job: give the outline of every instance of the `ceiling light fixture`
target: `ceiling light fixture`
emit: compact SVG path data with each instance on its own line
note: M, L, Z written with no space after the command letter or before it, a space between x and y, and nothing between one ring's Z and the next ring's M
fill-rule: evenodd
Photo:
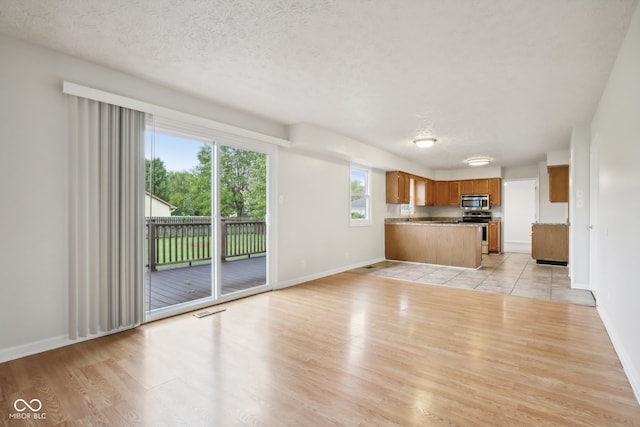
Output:
M470 158L466 160L466 163L470 166L483 166L488 164L492 160L488 157L473 157L475 158Z
M420 148L428 148L433 146L437 140L436 138L418 138L413 141L416 146Z

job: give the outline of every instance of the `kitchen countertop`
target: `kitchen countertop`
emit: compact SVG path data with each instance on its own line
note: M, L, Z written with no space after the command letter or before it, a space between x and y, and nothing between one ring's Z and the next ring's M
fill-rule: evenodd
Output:
M399 225L403 226L407 225L412 226L457 226L482 226L487 223L472 223L474 222L461 223L449 221L405 221L403 222L398 222L388 223L385 225Z
M434 223L451 224L472 225L483 224L481 223L462 223L462 217L401 217L399 218L385 218L385 224L402 223ZM501 217L493 217L490 222L501 222Z
M397 218L386 218L384 223L395 223L416 222L447 222L456 223L462 220L462 218L454 217L401 217Z

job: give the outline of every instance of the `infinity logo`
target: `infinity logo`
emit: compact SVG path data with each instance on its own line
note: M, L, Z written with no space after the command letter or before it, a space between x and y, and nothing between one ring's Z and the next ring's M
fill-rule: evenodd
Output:
M17 399L14 403L14 407L16 411L20 412L24 412L27 408L31 410L33 412L37 412L41 410L42 406L42 404L40 400L35 398L27 402L26 400L22 399ZM18 406L20 402L22 405ZM30 406L33 404L35 406ZM36 405L37 403L37 407L35 407Z

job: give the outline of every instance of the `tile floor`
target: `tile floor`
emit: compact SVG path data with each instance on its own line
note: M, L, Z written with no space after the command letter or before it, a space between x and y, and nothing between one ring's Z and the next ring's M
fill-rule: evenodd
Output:
M391 261L385 261L368 266L352 270L353 273L365 274L436 285L440 285L493 293L575 304L595 306L595 301L590 291L570 288L570 281L567 267L536 264L529 254L521 253L505 253L499 254L483 255L482 266L477 270L436 265Z

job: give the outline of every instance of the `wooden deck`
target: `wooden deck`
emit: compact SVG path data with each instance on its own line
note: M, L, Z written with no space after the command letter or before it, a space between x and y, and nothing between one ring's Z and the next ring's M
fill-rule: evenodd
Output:
M181 267L161 269L147 274L146 283L145 306L147 310L152 310L211 296L211 263L185 267ZM221 263L222 295L266 284L266 256L245 259L225 262ZM150 290L149 277L151 278L152 286Z

